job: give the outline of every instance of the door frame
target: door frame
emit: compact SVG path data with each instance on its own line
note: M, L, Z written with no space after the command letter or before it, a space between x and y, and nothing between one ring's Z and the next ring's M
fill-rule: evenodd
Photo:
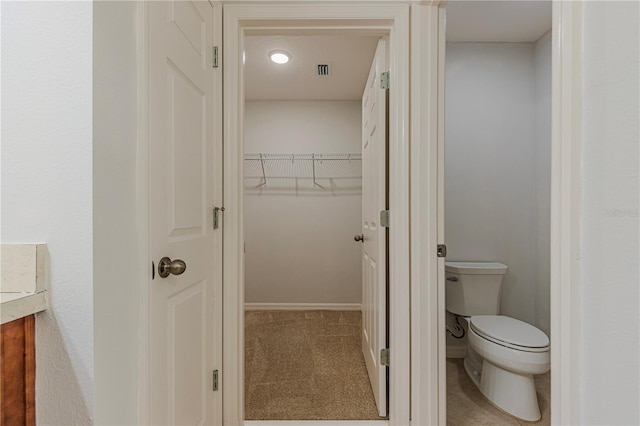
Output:
M579 424L580 348L580 263L582 106L583 1L552 0L552 87L551 106L552 126L551 145L550 276L551 340L551 423L564 425ZM422 71L434 73L439 66L438 88L437 125L433 122L413 123L416 127L437 127L438 149L418 161L425 169L437 163L439 178L425 176L423 180L412 179L412 201L417 207L421 196L427 210L412 209L412 226L420 230L418 246L433 247L434 242L442 243L444 201L441 174L444 170L444 79L445 53L444 12L440 16L440 51L436 64L426 62ZM440 323L445 314L443 265L438 265L437 289L427 288L431 296L423 304L412 295L412 304L429 307L423 320L432 323L436 320L428 312L435 307L438 313L437 330L425 334L429 341L424 352L416 353L421 342L412 336L412 356L422 356L429 359L434 356L433 346L438 348L439 370L434 369L424 374L434 374L438 371L445 378L436 380L439 389L435 391L436 384L420 377L418 383L430 383L429 395L422 395L420 399L432 407L424 406L425 410L433 409L441 414L439 418L432 417L423 424L446 424L446 385L444 323ZM438 211L437 225L427 219L425 226L419 226L417 211ZM434 280L434 267L426 268L429 280ZM432 367L436 364L430 360L418 364L424 367ZM427 39L428 33L423 37L411 37L414 42ZM419 276L412 275L413 288L420 288L415 284ZM421 94L417 99L429 101L429 95ZM413 253L416 259L433 259ZM426 113L427 120L434 120L433 113ZM411 25L417 29L424 19ZM427 88L414 86L412 92ZM433 84L433 78L426 78L427 84ZM425 152L434 148L428 143ZM426 109L430 111L436 107L432 105ZM431 157L437 153L437 161ZM432 23L438 18L431 16ZM424 140L432 140L433 135ZM423 374L421 369L415 374Z
M580 272L581 177L582 114L583 10L582 1L571 1L553 0L552 47L552 118L551 179L550 300L551 306L551 424L571 425L580 423L579 389L580 383Z
M421 117L411 122L411 224L411 377L411 420L414 425L446 425L446 351L444 258L437 257L437 245L445 243L444 234L444 129L445 11L446 1L440 2L423 2L412 6L412 54L411 105L412 117Z
M389 34L390 68L392 81L390 97L390 240L390 348L392 353L389 386L390 424L408 425L410 416L410 339L409 186L409 123L410 117L409 76L409 19L410 7L409 3L391 4L356 5L345 3L274 4L265 2L260 4L225 4L224 9L224 42L223 49L224 79L224 201L225 209L223 255L224 318L223 361L223 420L224 424L244 424L244 382L243 378L244 350L244 301L243 158L244 80L242 61L244 37L247 33L271 32L277 29L298 33L305 31L315 33L319 31L348 32L376 35Z

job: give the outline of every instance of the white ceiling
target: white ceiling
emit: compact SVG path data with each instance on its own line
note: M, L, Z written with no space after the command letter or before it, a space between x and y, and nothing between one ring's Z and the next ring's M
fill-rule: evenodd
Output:
M250 100L360 100L376 48L378 37L364 36L332 36L313 35L311 36L250 36L246 38L245 61L245 99ZM273 50L285 50L291 54L291 61L284 65L278 65L269 60L268 53ZM332 74L328 77L320 77L316 75L316 64L328 62L332 65Z
M447 42L534 42L551 29L552 23L551 1L547 0L529 1L522 0L500 1L472 1L450 0L446 7Z
M250 100L360 100L379 37L373 36L307 35L262 36L247 36L245 55L245 99ZM472 1L450 0L446 7L447 13L447 42L534 42L551 28L551 1L546 0L532 1L521 0L499 1ZM270 61L268 53L274 50L285 50L293 56L288 64L278 65ZM327 62L332 64L332 75L328 77L317 77L316 64Z

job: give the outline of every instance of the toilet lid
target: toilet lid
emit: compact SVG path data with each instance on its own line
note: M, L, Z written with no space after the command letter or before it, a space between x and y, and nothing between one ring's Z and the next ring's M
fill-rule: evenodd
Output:
M530 324L506 316L492 315L482 315L478 316L472 316L470 321L471 327L476 333L490 340L508 347L514 347L529 351L546 350L549 345L549 339L545 333Z

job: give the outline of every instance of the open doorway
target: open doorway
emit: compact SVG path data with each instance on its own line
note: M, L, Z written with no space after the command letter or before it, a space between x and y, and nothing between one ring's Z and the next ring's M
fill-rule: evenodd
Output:
M244 143L246 38L255 35L316 35L320 34L388 37L389 69L394 76L388 92L390 117L389 124L389 183L389 207L392 212L389 222L389 332L388 346L394 360L387 368L389 375L389 424L407 424L409 420L410 362L409 330L410 322L408 277L410 273L408 252L410 245L408 223L408 187L409 73L409 52L405 47L409 45L409 9L407 5L384 5L362 8L339 4L334 5L292 4L280 5L266 4L262 5L225 5L223 58L224 88L224 202L225 210L224 225L223 294L224 312L223 361L226 369L223 379L224 423L242 424L244 420L244 349L245 291L244 214ZM373 420L382 423L386 420Z
M455 2L447 5L445 156L445 233L448 251L445 267L445 304L447 311L447 418L450 425L480 424L519 424L523 421L550 424L550 333L551 325L550 310L551 88L552 69L551 2Z
M386 41L378 36L346 35L269 35L246 36L244 55L244 227L245 259L244 372L245 420L378 420L387 416L387 369L379 355L388 347L387 268L387 228L380 221L380 213L388 208L387 161L387 88L379 81L388 68Z

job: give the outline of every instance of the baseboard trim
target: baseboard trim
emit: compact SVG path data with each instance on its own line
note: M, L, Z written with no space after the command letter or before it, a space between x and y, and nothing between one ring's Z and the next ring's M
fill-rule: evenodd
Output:
M245 311L268 310L332 310L355 311L361 311L361 304L351 303L244 303Z
M459 346L455 345L457 346L447 346L446 349L446 357L449 358L464 358L466 355L466 346Z
M350 425L357 426L384 426L389 424L388 420L341 420L306 420L308 421L300 420L245 420L244 425L247 426L346 426Z

